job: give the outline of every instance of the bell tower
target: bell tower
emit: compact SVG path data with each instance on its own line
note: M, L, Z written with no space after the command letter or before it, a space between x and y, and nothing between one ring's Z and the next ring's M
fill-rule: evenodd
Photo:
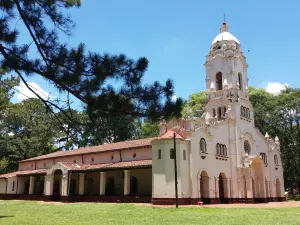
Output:
M239 109L241 117L242 117L250 121L252 108L248 94L248 80L246 59L241 48L241 45L238 39L230 33L228 24L225 21L221 26L219 34L214 39L210 47L210 51L206 57L205 68L206 66L206 90L209 101L206 107L206 119L212 121L221 121L226 119L229 115L228 108L232 109L233 105L231 103L238 102L240 107ZM232 116L239 117L236 110L236 115L230 115ZM238 105L234 104L235 108Z

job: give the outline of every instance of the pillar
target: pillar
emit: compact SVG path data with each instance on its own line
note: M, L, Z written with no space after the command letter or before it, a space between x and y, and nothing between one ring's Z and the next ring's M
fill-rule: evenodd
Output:
M85 179L85 173L79 173L79 187L78 194L80 195L84 195L85 181L84 183Z
M215 198L219 198L219 177L215 177Z
M34 176L30 176L29 190L29 194L31 195L34 194L34 190L35 178Z
M100 172L100 195L105 195L106 180L106 172Z
M214 198L216 194L216 190L217 192L215 185L215 181L214 177L210 177L208 178L209 180L208 179L209 185L209 193L208 191L209 195L208 198Z
M247 198L254 198L253 194L252 183L252 177L250 176L249 175L246 179L247 194Z
M50 175L46 175L45 178L44 191L45 195L49 196L53 194L53 190L54 176L53 174L48 174Z
M67 174L62 174L61 177L61 196L68 196L68 181L69 175Z
M130 172L129 170L125 170L124 173L125 173L124 180L124 195L130 195Z

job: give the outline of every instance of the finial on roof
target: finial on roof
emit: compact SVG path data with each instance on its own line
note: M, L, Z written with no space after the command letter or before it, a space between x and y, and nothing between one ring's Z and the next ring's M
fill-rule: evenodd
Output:
M269 135L266 131L265 137L268 138L269 138Z
M224 21L220 29L220 33L227 32L228 32L228 26L226 22L226 15L224 12Z

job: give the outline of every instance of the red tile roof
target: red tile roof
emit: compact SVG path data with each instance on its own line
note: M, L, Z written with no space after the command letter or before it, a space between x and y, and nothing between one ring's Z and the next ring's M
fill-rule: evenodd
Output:
M139 161L118 162L113 163L97 164L77 164L65 162L60 162L58 163L64 166L69 170L72 171L78 171L99 170L97 169L105 170L123 168L133 168L146 167L150 167L152 164L152 160L137 160ZM39 170L34 170L18 171L10 173L0 175L0 179L3 178L8 178L16 176L26 175L41 174L46 174L47 169L37 169Z
M147 167L152 165L152 160L137 160L137 161L117 162L112 163L96 164L78 164L62 162L59 164L61 164L68 168L69 170L74 171L96 170L99 169L105 170L106 169L128 168Z
M88 147L84 148L74 149L76 150L61 151L55 152L48 154L20 161L22 162L38 160L53 158L63 157L67 156L76 155L86 154L93 153L109 151L124 150L139 148L151 147L151 141L157 138L158 137L154 137L152 138L148 138L135 140L131 140L122 142L118 142L114 143Z
M185 129L181 129L173 128L175 129L168 130L166 133L159 137L161 139L166 139L173 138L174 133L176 134L176 138L179 139L186 139L188 137L188 133Z
M0 179L3 178L8 178L16 176L24 175L39 174L44 174L46 173L46 169L37 169L39 170L34 170L18 171L14 172L0 175Z

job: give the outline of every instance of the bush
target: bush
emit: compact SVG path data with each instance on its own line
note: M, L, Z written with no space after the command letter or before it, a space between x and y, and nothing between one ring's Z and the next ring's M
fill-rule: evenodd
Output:
M300 201L300 195L296 195L294 199L296 201Z

